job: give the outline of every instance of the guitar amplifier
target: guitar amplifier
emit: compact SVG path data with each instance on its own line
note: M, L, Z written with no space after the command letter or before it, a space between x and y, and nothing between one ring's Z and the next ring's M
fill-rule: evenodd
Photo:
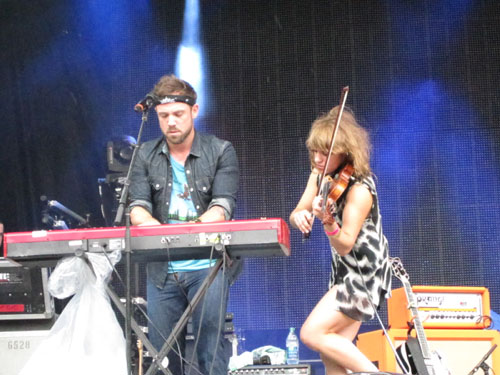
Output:
M295 365L262 365L246 366L240 369L228 371L228 375L311 375L311 366L308 364L297 364Z
M451 329L457 328L476 329L483 329L488 327L491 323L490 312L490 302L489 293L487 289L483 287L457 287L435 286L413 286L412 289L417 304L418 314L424 328L434 328L438 329L442 328ZM408 328L408 322L412 321L404 288L400 288L392 291L392 295L388 302L388 320L390 328Z
M436 351L442 356L445 367L454 375L466 375L481 361L484 356L495 344L500 345L500 332L493 330L459 329L425 329L425 334L430 351ZM370 360L376 364L380 371L403 373L397 364L395 356L382 330L377 330L358 335L357 346ZM407 330L390 328L387 333L396 348L407 340ZM493 373L500 374L500 347L491 353L486 362L493 370Z

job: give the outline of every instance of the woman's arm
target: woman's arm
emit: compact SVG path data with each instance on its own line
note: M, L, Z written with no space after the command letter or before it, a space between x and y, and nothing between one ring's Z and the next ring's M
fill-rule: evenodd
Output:
M357 240L359 233L364 222L370 213L373 202L373 198L370 192L366 186L360 184L356 184L350 189L346 198L347 199L342 216L342 226L337 233L338 224L334 223L331 225L324 225L325 232L336 233L328 236L330 243L335 249L339 255L343 256L349 253ZM315 211L319 208L315 205Z
M313 200L317 193L317 186L318 172L313 171L310 175L305 189L301 198L298 203L296 207L292 212L289 219L292 226L300 230L303 234L309 233L312 229L312 224L314 220L314 216L312 214L312 204Z

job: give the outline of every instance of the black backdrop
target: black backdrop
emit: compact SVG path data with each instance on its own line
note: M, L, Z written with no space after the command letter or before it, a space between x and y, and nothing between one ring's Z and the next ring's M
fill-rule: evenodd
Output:
M492 310L499 310L498 256L500 211L499 166L500 6L496 0L347 1L200 1L200 39L204 55L204 81L207 92L206 111L197 126L233 142L240 158L242 177L236 218L288 217L304 187L309 169L304 143L313 118L338 103L341 87L350 85L348 104L371 133L374 145L372 164L377 178L383 221L392 256L401 256L414 285L449 285L486 286L490 289ZM177 46L181 43L184 6L180 1L147 1L125 2L49 0L18 1L4 0L0 2L0 77L1 81L0 218L9 232L41 229L40 195L55 199L82 215L89 213L94 226L102 226L96 180L106 174L104 145L112 137L126 134L135 136L141 119L131 109L161 75L174 72ZM300 325L326 288L329 269L329 251L317 225L310 241L303 242L297 231L292 231L292 258L247 260L244 272L232 289L230 306L235 315L235 325L251 336L253 332L264 331L266 338L256 342L283 345L284 335L271 342L269 333ZM160 135L153 117L145 130L145 139ZM365 327L377 328L375 321Z

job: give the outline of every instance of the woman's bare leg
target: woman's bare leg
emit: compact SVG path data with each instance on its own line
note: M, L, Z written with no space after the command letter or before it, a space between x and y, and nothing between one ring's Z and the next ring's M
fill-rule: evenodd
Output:
M351 319L341 312L331 309L335 304L336 289L332 288L318 303L308 317L301 329L300 335L303 343L311 349L319 352L322 360L325 366L327 375L341 375L346 374L347 370L355 372L375 372L379 370L376 367L352 342L360 329L361 322Z

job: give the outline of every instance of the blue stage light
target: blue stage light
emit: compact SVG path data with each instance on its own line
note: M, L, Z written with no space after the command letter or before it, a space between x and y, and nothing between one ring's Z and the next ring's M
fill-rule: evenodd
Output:
M176 65L176 75L181 78L189 82L197 92L198 96L197 102L200 106L200 117L204 114L206 106L203 71L203 55L200 40L200 26L199 21L200 17L199 10L199 0L186 0L185 7L182 41L178 49Z

